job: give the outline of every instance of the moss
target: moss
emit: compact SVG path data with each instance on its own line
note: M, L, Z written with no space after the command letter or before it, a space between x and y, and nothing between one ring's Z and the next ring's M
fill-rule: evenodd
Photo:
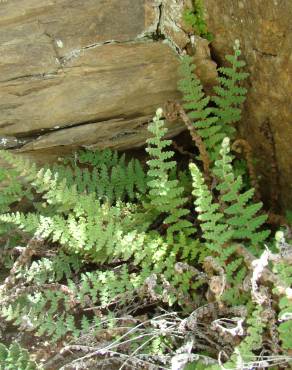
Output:
M207 25L205 19L205 11L202 0L193 0L192 2L193 4L192 9L188 8L184 11L183 18L186 24L191 27L195 34L207 39L207 40L212 41L214 37L213 36L208 30Z

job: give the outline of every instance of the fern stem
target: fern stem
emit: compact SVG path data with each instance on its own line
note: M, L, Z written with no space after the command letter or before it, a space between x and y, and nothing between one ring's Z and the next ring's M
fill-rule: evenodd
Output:
M210 168L210 159L204 143L201 137L197 132L194 125L186 113L182 105L177 102L171 102L171 106L177 111L178 115L182 120L188 129L193 140L198 149L200 154L200 158L203 164L204 175L206 183L210 183L211 179ZM172 118L170 114L169 113L168 115L166 110L166 118L169 120L173 119ZM167 109L167 105L166 108Z

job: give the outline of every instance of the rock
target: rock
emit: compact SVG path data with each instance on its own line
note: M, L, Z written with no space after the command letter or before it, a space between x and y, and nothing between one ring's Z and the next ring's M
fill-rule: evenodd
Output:
M69 152L79 147L110 147L118 149L127 149L144 145L148 134L146 128L156 109L168 100L178 99L180 96L177 90L179 55L189 42L188 34L183 28L180 11L190 0L177 1L160 0L63 0L58 2L51 0L24 0L20 7L16 0L10 0L6 2L0 2L0 138L4 137L11 147L21 147L21 151L44 158L43 154L57 156L64 151ZM197 37L196 44L197 52L195 57L207 89L214 79L216 64L210 60L210 54L205 41ZM180 123L170 123L169 134L173 136L186 128Z
M251 144L253 148L258 172L261 177L261 187L264 198L268 199L271 207L278 202L284 210L292 207L292 168L291 164L292 152L292 126L291 122L292 112L291 98L292 92L292 30L291 26L292 10L292 1L258 0L239 1L227 0L223 1L211 0L204 0L206 10L208 27L215 37L212 46L213 55L220 64L224 62L224 55L230 53L235 39L239 39L250 76L248 83L248 96L244 109L244 113L240 128L240 132Z
M35 140L23 146L20 151L40 150L63 146L68 146L72 148L72 150L81 147L89 149L93 149L97 148L102 149L108 148L122 150L139 147L145 143L145 139L149 136L147 129L148 122L152 119L151 115L133 119L124 119L122 118L109 120L105 122L100 122L92 123L70 128L63 129L41 136ZM184 130L184 126L177 122L167 126L171 132L170 136L175 136Z
M248 96L244 109L244 114L239 128L242 135L246 137L253 148L258 172L261 177L261 187L265 199L269 201L271 208L276 203L280 204L284 210L292 207L292 167L291 163L292 155L292 126L291 122L292 112L291 98L292 92L292 30L291 26L292 10L292 2L275 0L226 0L222 1L214 0L204 0L206 10L208 27L215 37L212 43L212 55L220 64L224 63L224 55L232 52L232 47L235 39L239 39L250 76L248 82Z
M166 45L159 43L138 43L132 44L121 44L105 45L88 49L78 56L67 62L65 66L52 76L20 79L1 83L0 104L5 106L0 118L0 129L1 135L21 135L26 136L32 133L42 133L42 131L55 130L66 127L79 126L86 124L100 122L100 134L107 121L120 118L140 117L151 115L156 108L165 102L165 100L179 98L176 88L178 60L173 50Z
M183 50L187 45L190 41L188 34L184 29L183 14L184 10L186 6L190 6L189 1L181 0L183 1L169 0L162 1L160 30L162 34L167 35L167 38L173 47Z

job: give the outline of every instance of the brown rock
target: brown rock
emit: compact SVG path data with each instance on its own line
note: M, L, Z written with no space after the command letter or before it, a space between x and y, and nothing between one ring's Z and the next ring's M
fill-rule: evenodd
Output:
M133 119L114 119L103 122L92 123L70 128L63 129L50 133L41 136L37 139L25 145L21 149L21 151L41 150L46 149L52 149L55 147L68 146L74 149L80 147L91 149L97 148L102 149L108 148L122 150L139 147L145 143L145 139L149 136L147 129L148 123L152 120L152 115ZM168 126L171 132L170 136L175 136L184 130L184 128L180 123L176 122Z
M26 135L43 130L56 129L68 126L78 126L92 122L101 122L100 130L103 123L114 118L133 117L139 117L153 114L155 108L163 104L165 100L177 98L176 83L177 77L178 59L175 53L166 45L158 43L138 43L132 44L121 44L105 45L88 49L75 58L67 62L65 66L52 76L20 79L1 83L0 99L2 107L2 113L0 117L0 129L1 135Z
M65 0L60 1L48 0L22 0L21 5L15 0L0 3L0 140L0 146L5 148L22 147L22 152L29 151L43 157L43 153L55 155L75 149L80 146L91 147L110 147L120 149L125 149L143 145L147 137L146 126L157 108L169 100L179 98L177 87L179 58L178 51L184 48L189 41L187 33L183 30L180 11L189 0L178 1L154 0ZM201 65L203 80L208 85L214 76L215 64L211 62L204 41L197 38L197 63ZM183 125L171 123L168 132L172 136L185 129Z
M291 122L292 112L291 98L292 92L292 30L291 26L292 12L292 2L288 0L281 1L277 0L226 0L222 1L214 0L204 0L207 16L208 29L214 34L215 39L212 43L213 53L220 63L224 63L224 55L232 52L232 47L235 39L239 39L243 52L243 57L247 63L247 67L250 73L248 98L244 107L244 114L240 127L240 132L246 137L253 146L258 172L261 177L262 190L265 198L270 200L270 205L279 202L284 209L291 209L292 201L292 167L291 163L292 155L292 126Z

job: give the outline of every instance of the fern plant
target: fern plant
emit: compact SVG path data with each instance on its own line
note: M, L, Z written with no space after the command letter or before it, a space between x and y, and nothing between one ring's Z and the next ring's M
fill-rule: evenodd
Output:
M24 291L19 293L15 300L7 305L1 308L1 316L28 331L35 331L37 336L46 336L54 342L69 334L77 338L83 330L85 333L93 324L97 330L101 324L98 318L92 319L87 314L83 313L85 309L99 305L101 307L106 307L118 299L120 305L126 303L128 298L128 294L133 295L136 288L144 284L135 274L130 275L126 266L127 265L123 265L119 272L107 271L86 272L81 274L77 285L72 279L68 279L66 284L49 283L40 285L34 285L33 292ZM35 278L32 283L39 280Z
M22 348L19 344L15 342L8 347L1 343L0 344L0 369L3 370L41 370L41 368L35 362L31 360L29 354L27 350Z
M252 252L256 252L262 249L261 245L268 236L270 231L265 230L259 232L257 229L263 225L266 219L266 215L258 215L257 213L263 205L261 203L255 204L247 204L253 194L253 189L241 193L242 180L240 176L235 178L231 162L229 139L225 138L222 143L220 154L221 158L215 162L214 172L219 182L216 187L220 193L219 198L219 202L214 202L213 195L205 183L202 175L198 167L194 164L190 164L190 170L193 178L193 182L196 210L199 214L198 218L201 222L201 226L207 247L213 255L215 255L220 265L223 266L226 272L227 280L233 287L227 291L224 296L229 302L238 302L240 294L239 288L246 274L246 269L244 268L243 259L236 256L237 242L247 242L249 239L251 244L249 247ZM233 256L232 263L229 262L231 256Z
M282 343L282 348L286 351L290 351L292 348L292 302L291 298L286 296L282 296L279 301L279 306L280 310L279 315L279 319L278 319L280 322L278 330L279 334L279 337Z
M279 254L282 258L278 261L274 262L273 267L273 272L277 275L281 282L283 282L287 288L285 292L279 292L278 289L274 289L274 293L279 294L279 310L278 317L279 325L278 330L280 339L282 342L282 347L286 353L292 349L292 301L291 297L292 277L292 268L289 256L291 255L292 249L292 245L288 243L285 239L285 235L283 231L278 231L275 236L276 246L278 250Z
M194 189L193 194L196 198L195 203L197 207L196 209L199 213L198 217L202 222L201 226L204 232L205 239L213 241L216 244L208 243L209 249L215 251L218 245L222 246L231 240L237 240L239 241L250 240L252 246L254 247L263 242L269 236L269 231L265 230L260 232L257 231L264 223L267 217L266 215L257 215L262 206L262 203L252 204L247 203L252 199L254 188L242 193L240 192L242 184L241 176L235 178L231 162L232 158L229 153L230 149L229 139L225 138L222 143L222 147L220 153L221 158L216 161L213 171L219 181L216 188L220 193L218 203L213 204L213 195L205 184L201 173L198 167L194 164L190 164L190 170L193 177L193 183ZM224 261L228 256L223 251L219 251Z
M170 148L171 140L166 140L167 129L163 117L163 111L159 108L149 127L150 137L147 141L148 171L136 160L127 161L125 156L109 150L89 152L83 151L55 166L41 169L7 151L0 151L0 156L12 166L10 180L16 183L19 175L25 185L14 184L3 192L7 199L0 200L4 205L0 214L1 223L21 232L22 239L10 258L14 263L9 274L0 287L0 311L1 317L38 338L37 343L47 339L59 352L62 341L67 344L63 352L65 361L66 351L75 351L73 365L86 367L89 359L96 368L101 364L95 359L102 356L107 360L123 358L122 368L135 359L134 367L154 364L158 367L176 366L180 359L186 363L197 358L196 368L209 368L223 348L230 354L236 349L224 366L228 368L255 366L251 360L266 346L263 340L276 327L266 322L264 307L252 306L252 294L246 289L249 276L255 273L250 261L259 255L269 234L264 228L266 216L261 213L262 204L252 202L254 190L243 186L242 176L236 173L228 136L234 136L233 124L240 119L240 108L246 92L239 84L247 76L239 70L245 65L239 60L240 52L237 44L234 55L227 58L232 67L219 69L219 84L215 89L217 96L213 98L206 97L200 83L193 73L194 68L189 57L183 59L182 73L184 77L179 86L184 96L184 104L202 144L202 139L213 161L208 161L208 176L206 184L204 175L197 164L190 163L191 185L186 173L178 174L174 153ZM230 335L213 329L212 322L232 318L237 311L245 318L241 305L245 304L249 310L247 333L243 339L236 337L236 343L230 342ZM279 323L278 328L283 352L291 350L291 301L288 294L276 292L279 296ZM31 362L21 349L0 346L3 368L15 368L12 359L20 370L30 368ZM12 213L10 206L22 196L26 185L31 187L35 196L28 212L19 210ZM287 286L291 286L291 267L282 261L274 266L274 274L281 278ZM268 291L275 279L266 266L266 271L256 271ZM31 245L26 240L37 235L44 243L25 259ZM155 320L157 313L163 311L163 319ZM104 339L106 346L97 351ZM177 312L168 312L174 304ZM224 365L211 366L218 369Z
M222 130L227 137L233 138L235 133L235 129L232 125L240 120L241 116L241 112L240 105L244 102L247 91L245 88L240 86L240 82L244 80L248 77L248 73L240 71L246 64L243 60L239 60L241 53L239 42L237 39L234 45L234 54L225 56L231 67L222 67L218 68L219 75L218 79L219 85L214 87L216 95L211 98L217 106L213 110L214 114L218 117L218 124L222 125Z
M127 163L124 155L120 155L116 152L108 150L102 151L85 151L77 152L73 160L64 159L65 165L53 165L52 171L58 174L59 181L66 179L67 186L76 186L79 193L84 194L95 193L99 199L112 203L116 201L122 201L127 200L132 201L138 197L146 193L147 189L147 176L140 162L136 159L132 159ZM81 168L80 165L92 165L93 169L85 168Z
M262 317L263 313L263 307L259 305L255 307L247 321L248 326L247 330L247 334L236 349L228 362L224 365L228 369L236 367L237 368L252 368L257 365L257 356L255 355L256 351L260 350L262 346L264 327L265 329L266 323Z
M209 251L204 253L206 257L209 254L214 255L220 266L224 267L227 282L230 286L222 298L225 298L230 303L239 302L239 298L240 294L239 289L241 283L245 275L245 271L242 267L242 259L236 256L236 245L232 243L233 231L225 221L224 215L220 210L220 205L214 202L212 195L204 182L203 177L198 167L194 164L190 164L190 170L193 178L193 182L196 210L199 213L198 218L201 222L201 228L203 233L203 237L206 241L205 245ZM229 257L233 257L232 263L228 263ZM240 298L243 298L242 293Z
M13 203L21 200L21 199L24 194L24 192L20 182L17 179L18 172L13 169L0 169L0 175L1 191L0 206L1 212L9 211L9 206Z
M77 190L76 185L68 186L65 178L60 181L57 173L51 172L50 169L37 171L35 167L31 167L29 163L18 158L15 160L14 156L6 152L2 156L17 168L22 170L22 174L31 184L37 192L42 194L44 201L43 205L54 205L53 211L51 208L50 214L23 214L19 213L5 214L0 216L2 222L15 224L21 229L27 232L42 234L44 238L48 238L54 242L58 242L71 253L73 252L81 255L88 259L96 261L104 261L111 256L118 257L124 238L127 239L133 234L132 230L136 229L134 234L138 235L139 232L147 228L147 222L140 222L138 219L138 213L135 206L118 203L112 207L107 203L101 204L99 200L95 198L95 193L85 194L80 194ZM132 216L135 212L136 218Z
M189 56L184 56L181 63L180 72L183 78L178 82L178 89L183 93L183 107L188 111L188 115L192 121L198 133L202 138L209 153L212 159L216 158L217 151L216 151L226 134L222 131L222 127L218 123L218 117L212 115L212 109L209 105L210 101L209 97L205 96L201 82L194 73L195 67L192 63L192 58Z
M244 101L247 90L240 86L241 81L247 78L248 74L241 71L241 68L245 66L245 62L238 59L241 54L238 41L234 47L234 54L226 56L226 60L231 64L231 67L222 67L217 69L220 75L218 78L218 86L213 87L216 94L211 99L205 95L201 83L194 73L195 67L192 63L192 58L188 56L183 57L180 72L183 78L179 81L178 86L183 95L183 106L188 112L189 117L193 120L194 127L202 138L211 158L214 162L218 156L222 140L226 136L234 138L235 129L232 125L240 120L241 114L240 106ZM211 108L209 105L210 100L214 102L216 106Z
M207 39L208 41L212 41L213 40L213 36L208 30L207 25L205 19L204 9L202 0L194 0L192 1L193 9L191 9L187 8L183 14L183 18L187 25L191 27L195 34Z
M20 269L18 273L26 282L35 284L40 285L47 283L59 282L59 281L72 278L74 274L78 273L81 269L82 265L82 262L78 256L74 254L69 255L64 253L61 249L57 254L52 256L51 258L43 257L36 261L33 261L30 266L24 266Z
M19 203L23 198L32 199L31 189L28 187L25 189L19 180L18 180L19 172L12 168L0 168L0 185L1 189L0 202L0 212L2 213L10 211L11 205ZM11 228L8 224L0 224L0 236L8 233Z
M242 193L241 191L243 183L241 175L235 177L232 165L232 158L230 154L230 139L227 137L223 140L220 152L220 158L215 162L215 166L213 170L215 175L218 179L220 181L216 188L220 193L219 199L224 212L226 223L233 229L233 239L238 240L249 240L254 252L257 246L265 241L269 234L269 230L257 231L264 224L267 219L267 214L257 215L263 205L262 203L250 203L254 194L254 189L252 188Z
M161 109L158 109L152 123L150 124L148 129L153 135L153 137L147 140L148 148L147 146L146 150L152 158L147 163L149 167L148 176L151 178L147 185L150 187L149 196L152 206L160 213L166 213L166 217L164 220L164 224L169 225L167 233L172 234L179 231L182 231L188 234L193 233L194 229L191 223L184 218L190 211L183 207L187 200L187 198L183 197L184 189L180 186L177 179L171 180L170 177L170 173L176 166L176 162L169 160L173 157L174 152L168 149L172 141L163 139L167 132L167 128L164 126L164 122L161 118L163 113Z

